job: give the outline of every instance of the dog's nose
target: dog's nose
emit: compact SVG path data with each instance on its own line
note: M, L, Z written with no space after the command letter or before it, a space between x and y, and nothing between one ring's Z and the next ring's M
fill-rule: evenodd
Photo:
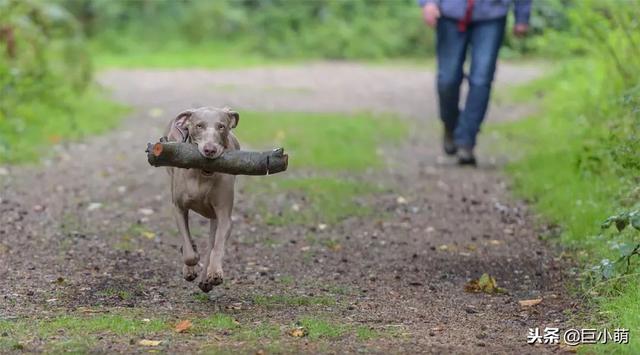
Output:
M203 150L204 154L207 156L211 156L216 154L217 152L215 145L208 143L204 145Z

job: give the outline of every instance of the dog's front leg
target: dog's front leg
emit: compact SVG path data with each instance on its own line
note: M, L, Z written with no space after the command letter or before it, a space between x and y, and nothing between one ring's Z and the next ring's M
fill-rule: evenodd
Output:
M211 252L215 244L215 238L217 227L217 219L214 215L214 217L210 219L209 237L207 243L207 247L206 252L204 255L204 259L202 265L202 270L207 270L210 263L211 256ZM206 281L206 272L202 274L201 279L199 286L203 291L207 292L211 289L210 286L207 290Z
M214 225L213 220L211 226L211 239L214 247L210 250L206 266L199 285L202 291L209 292L214 286L222 284L224 276L222 266L222 260L224 256L225 241L230 236L232 222L231 221L231 206L227 207L223 207L216 210L217 222L214 230Z
M197 276L197 272L196 267L199 260L199 256L194 246L190 233L188 222L188 210L182 208L174 204L174 213L178 229L183 239L182 254L184 264L183 269L183 276L186 281L193 281Z

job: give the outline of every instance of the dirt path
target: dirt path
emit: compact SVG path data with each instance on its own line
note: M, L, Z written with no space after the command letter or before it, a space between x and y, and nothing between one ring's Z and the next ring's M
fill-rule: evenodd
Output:
M505 159L485 154L478 170L460 169L440 156L432 73L427 69L385 68L354 64L324 63L300 66L218 71L187 70L181 71L135 70L104 72L99 81L114 90L115 97L136 109L116 132L57 149L53 157L42 166L11 168L7 176L1 176L0 236L0 318L15 319L53 316L100 306L109 308L128 307L142 316L165 315L178 319L203 316L220 310L232 315L242 324L280 324L279 351L372 352L535 353L558 350L553 347L530 347L525 344L528 327L564 326L568 301L561 286L562 273L552 252L537 238L539 231L527 209L509 196L508 187L496 166ZM386 169L368 172L358 178L384 182L389 188L370 201L371 207L387 213L387 218L352 218L323 230L312 231L320 238L340 238L340 250L305 242L309 228L298 226L277 227L260 224L251 208L252 197L244 187L252 181L241 177L233 233L227 246L225 287L214 290L208 300L200 297L196 286L181 280L177 236L166 202L168 194L165 172L148 167L142 152L144 144L159 137L167 119L183 108L201 105L228 105L238 110L328 112L374 111L395 112L406 118L413 132L405 143L388 151L393 158ZM300 317L309 315L323 317L337 324L365 326L380 335L363 340L348 334L328 341L288 337L285 330ZM242 342L218 333L209 336L172 338L161 348L170 352L220 346L246 352L268 347L268 341ZM510 293L498 296L462 292L465 282L485 272L492 274ZM499 71L498 86L529 80L540 73L536 68L504 66ZM98 351L145 351L132 340L104 335L95 345ZM514 120L530 110L528 106L503 104L492 108L490 120ZM149 237L123 240L121 236L141 225L152 232ZM543 306L522 310L517 300L544 297ZM48 340L39 338L25 345L28 350L42 349ZM99 153L111 151L111 158L97 159ZM406 203L398 203L398 195L406 198Z

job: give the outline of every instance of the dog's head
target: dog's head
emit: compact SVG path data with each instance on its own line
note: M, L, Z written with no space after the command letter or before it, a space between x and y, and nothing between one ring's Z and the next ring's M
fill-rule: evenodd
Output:
M239 113L226 108L201 107L203 108L191 109L182 112L174 119L174 125L187 140L192 143L197 145L199 151L204 157L212 159L219 157L228 147L229 143L229 132L239 124Z

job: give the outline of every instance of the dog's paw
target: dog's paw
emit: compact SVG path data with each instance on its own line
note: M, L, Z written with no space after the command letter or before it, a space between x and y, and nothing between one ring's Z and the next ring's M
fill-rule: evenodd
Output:
M223 276L222 272L219 272L215 273L208 273L199 283L199 287L203 292L207 293L213 289L213 287L219 285L223 283Z
M194 266L184 265L182 270L184 279L189 282L193 281L197 278L198 274L199 265Z

